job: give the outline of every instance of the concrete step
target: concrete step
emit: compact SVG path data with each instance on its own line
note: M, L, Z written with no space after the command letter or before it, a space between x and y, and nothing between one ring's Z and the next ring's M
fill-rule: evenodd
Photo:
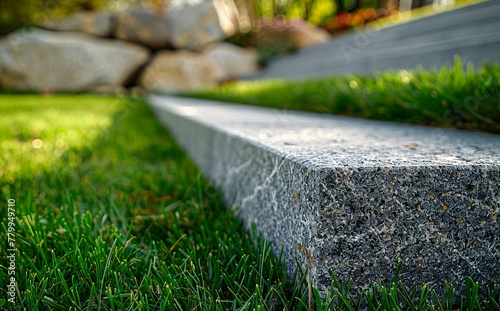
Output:
M395 40L403 40L418 37L426 38L438 34L445 33L450 36L443 39L462 36L462 30L466 36L478 33L478 30L484 33L491 32L495 32L499 30L498 24L500 15L500 9L499 4L494 1L487 1L478 4L460 8L455 10L444 12L438 15L430 16L414 20L401 24L396 24L378 31L369 30L369 28L376 28L376 25L367 28L339 38L336 38L324 44L307 48L299 51L296 56L320 57L329 55L331 50L340 47L339 43L344 42L351 45L356 45L356 38L361 41L359 31L366 33L371 40L368 46L371 49L375 43L383 44L388 42L392 45ZM431 37L427 41L435 41Z
M500 16L487 18L483 18L480 23L476 24L472 27L466 24L455 25L455 27L436 29L435 31L417 36L408 36L392 40L388 40L374 33L358 33L354 37L350 36L349 40L344 40L332 47L322 47L321 54L305 53L294 55L294 60L297 65L302 65L308 61L310 62L331 61L332 56L337 56L341 57L337 62L346 64L350 61L346 55L346 51L356 49L365 53L382 52L394 50L398 51L421 46L425 46L429 44L441 46L441 49L447 49L452 48L449 44L450 41L456 40L463 41L459 47L474 46L482 43L469 40L477 36L491 36L496 35L497 39L492 41L498 41L498 34L500 31ZM281 63L278 60L274 66L276 66ZM422 52L421 48L418 52Z
M461 290L466 277L470 276L484 284L500 283L500 223L498 217L500 210L500 136L445 129L407 125L337 116L286 111L209 101L153 95L148 99L157 117L198 164L205 176L222 190L228 206L235 209L248 228L254 223L258 231L272 243L277 254L281 246L291 274L295 258L309 271L311 279L321 291L331 282L329 268L342 280L353 279L356 288L369 287L373 281L391 280L398 257L404 261L404 267L400 275L408 286L421 285L440 286L445 279Z
M464 60L473 62L476 66L485 62L497 61L492 51L500 50L500 31L496 32L459 38L452 38L436 42L417 42L408 45L389 47L379 50L360 51L358 54L354 49L346 55L338 53L319 59L309 59L289 65L285 62L278 64L259 76L259 79L278 77L288 79L296 79L325 76L348 74L370 74L377 71L390 70L411 69L421 65L427 68L440 68L444 63L453 64L454 55L459 54Z
M459 55L466 60L475 63L478 67L485 62L500 60L500 1L488 1L478 4L382 29L378 31L362 31L338 38L324 44L311 47L295 54L272 62L261 74L250 78L254 79L275 78L292 79L349 73L364 74L371 74L380 70L403 69L410 69L420 65L427 68L442 66L445 62L452 63L454 55Z

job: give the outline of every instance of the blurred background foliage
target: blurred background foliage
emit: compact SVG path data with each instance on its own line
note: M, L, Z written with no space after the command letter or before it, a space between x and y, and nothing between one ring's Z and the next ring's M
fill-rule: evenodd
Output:
M319 26L331 32L335 32L339 29L344 30L381 18L387 17L398 10L401 3L401 10L413 9L432 4L442 4L446 6L451 6L464 2L475 2L479 0L213 0L232 7L236 7L240 18L240 30L244 33L250 31L261 20L283 20L292 21L296 19L301 19L313 25ZM79 10L97 10L120 11L130 6L141 5L152 5L158 8L166 8L174 3L184 2L209 1L207 0L0 0L0 37L20 27L35 25L45 19L63 17ZM248 27L241 27L241 20L249 20Z
M341 12L353 12L361 8L386 8L397 7L398 0L221 0L225 3L232 1L239 11L240 17L245 14L252 24L263 18L273 20L277 18L291 20L300 18L316 25L324 23ZM119 11L138 4L167 7L173 0L48 0L0 0L0 35L4 35L20 27L34 25L45 19L62 17L79 10L102 10ZM243 29L244 33L251 29Z
M285 17L290 20L300 18L305 20L313 24L317 25L329 18L333 17L341 12L353 12L360 8L373 8L390 7L397 6L398 1L392 0L306 0L252 0L250 1L257 18L264 17L273 18L278 16Z
M43 20L63 17L80 10L103 10L117 12L125 10L129 7L140 5L153 7L155 11L160 12L173 5L184 2L213 1L219 5L226 6L228 12L237 13L231 17L238 31L225 41L244 47L253 47L258 50L259 64L264 65L275 58L292 52L296 49L290 37L290 33L305 23L322 28L332 35L337 35L374 21L377 27L420 16L438 13L444 9L448 9L458 5L476 2L481 0L0 0L0 37L18 28L40 24Z
M213 1L219 5L226 6L228 12L237 13L231 17L238 31L225 41L244 47L252 47L258 49L259 65L265 65L275 58L291 53L296 49L290 37L290 33L305 23L322 28L332 35L338 35L357 27L361 27L370 22L377 21L377 25L391 24L402 19L402 13L418 17L420 11L423 15L436 13L436 4L442 3L448 8L460 3L475 2L480 0L0 0L0 38L20 27L39 25L43 20L64 17L76 11L83 10L91 11L100 10L119 12L138 5L153 7L155 11L160 12L175 4L184 2Z
M63 17L73 12L87 7L90 9L97 9L106 6L109 1L105 0L84 1L72 0L1 0L0 3L0 35L4 35L18 28L25 26L31 26L36 24L43 20L50 18Z
M143 3L150 3L155 4L161 1L152 0L148 1L120 0L0 0L0 36L8 33L24 26L32 26L37 24L46 19L63 17L80 10L99 10L120 11L132 5Z

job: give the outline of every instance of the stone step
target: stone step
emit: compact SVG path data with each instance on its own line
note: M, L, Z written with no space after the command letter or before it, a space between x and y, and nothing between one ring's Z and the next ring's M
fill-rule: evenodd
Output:
M428 44L439 46L441 50L479 45L483 42L469 41L476 37L491 36L495 36L496 40L490 41L499 41L498 34L500 31L500 15L482 19L480 23L473 28L466 24L458 25L445 29L439 29L431 33L423 34L419 36L409 36L392 40L382 36L375 32L357 33L346 40L345 39L335 45L327 48L326 46L319 50L323 53L299 53L293 57L297 65L303 66L307 62L333 61L332 57L341 57L336 62L349 64L347 52L356 49L359 54L353 54L356 56L363 56L363 53L384 53L387 51L397 50L398 52L406 50L412 51L416 47L422 47L416 51L420 53ZM461 45L457 46L449 46L449 42L462 41ZM283 61L276 61L275 67L279 66ZM481 27L480 31L475 27Z
M484 284L500 283L500 223L498 217L500 210L500 135L494 135L310 113L288 111L200 100L152 95L149 102L159 120L164 124L200 167L204 175L223 191L227 206L235 209L248 228L253 224L264 237L273 242L274 252L279 253L281 246L291 274L296 257L304 268L308 268L312 282L323 291L331 281L329 268L342 280L352 279L356 288L367 288L373 281L391 280L397 260L401 258L404 263L400 276L408 286L428 284L439 287L445 279L461 290L467 275Z
M337 75L348 74L368 74L379 71L409 69L422 65L428 68L440 68L444 63L453 64L454 57L458 52L464 60L473 62L476 66L487 61L497 61L492 51L500 50L500 31L496 32L460 38L451 38L447 40L424 42L416 42L402 46L387 47L383 49L357 53L353 50L347 54L336 53L321 59L314 58L296 62L293 66L282 63L269 69L257 77L261 79L278 78L293 79L298 79L325 76L331 76L333 72Z
M478 4L464 7L454 10L441 13L438 15L430 16L400 24L396 24L390 27L377 31L369 31L370 28L378 28L375 24L364 31L372 39L368 45L369 50L376 44L388 44L392 45L397 39L400 46L399 40L410 40L413 38L422 38L428 41L436 41L428 37L430 36L446 34L442 38L447 39L454 37L468 36L477 34L479 28L482 33L494 32L498 31L498 18L500 14L498 4L493 1L488 1ZM352 33L332 40L322 45L314 46L298 51L297 56L320 57L329 55L331 50L340 47L339 43L343 42L352 45L356 45L356 40L363 41L358 31Z
M307 48L293 55L279 59L273 62L259 75L249 78L253 79L276 78L293 79L350 73L365 74L371 74L379 70L402 69L410 69L420 65L427 67L441 67L445 62L452 63L454 55L458 54L467 61L471 61L478 66L488 61L500 61L500 56L497 52L500 48L500 1L487 1L481 3L396 25L376 31L360 31L332 40L327 43Z

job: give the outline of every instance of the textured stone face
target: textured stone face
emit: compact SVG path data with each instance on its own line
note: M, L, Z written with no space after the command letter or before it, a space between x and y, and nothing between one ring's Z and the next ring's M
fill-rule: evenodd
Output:
M243 76L254 74L257 72L257 54L256 50L250 49L246 49L230 44L220 42L222 43L215 43L208 47L203 53L204 57L214 63L216 70L216 77L218 81L222 81Z
M157 92L171 92L188 90L215 85L216 81L215 73L216 69L213 63L209 61L199 54L184 50L184 51L169 52L165 51L159 52L143 72L139 80L139 84L147 90Z
M172 7L167 11L167 15L169 23L170 39L172 44L176 47L199 51L209 44L226 38L228 34L223 29L220 24L219 17L214 5L211 1L202 1L193 3L189 2L183 3Z
M21 31L11 34L5 39L0 42L0 84L9 90L28 91L59 91L78 92L87 91L101 87L110 87L123 85L137 69L147 61L149 53L145 48L127 43L95 38L84 34L74 33L58 33L35 29L31 31Z
M89 12L83 11L74 13L74 14L63 19L56 19L45 21L41 26L50 30L65 31L75 31L82 32L100 37L108 37L112 32L112 22L113 16L111 13L103 12Z
M400 277L408 287L427 283L439 287L446 280L461 291L466 277L470 276L484 284L498 283L500 279L500 253L497 246L500 238L500 224L497 217L500 212L500 136L341 117L289 112L237 105L225 105L212 102L153 96L150 101L158 116L199 165L206 176L223 190L228 205L236 208L248 228L253 222L259 232L274 243L275 253L283 246L283 255L291 263L296 257L304 268L309 268L312 281L321 289L325 289L331 282L329 268L343 281L353 278L356 289L366 287L379 280L391 280L399 257L405 262Z
M115 37L119 39L140 43L152 48L159 49L167 46L169 34L169 29L167 19L165 13L159 13L143 8L135 8L122 12L117 16L116 23Z
M368 168L348 168L330 172L320 182L320 197L319 223L324 224L318 232L322 239L315 244L319 248L317 270L319 283L326 285L329 280L327 272L330 268L354 279L355 283L365 288L370 286L370 275L389 282L395 267L395 258L401 258L404 263L401 276L410 284L423 284L427 282L440 286L444 280L453 280L456 286L461 286L467 275L484 283L491 284L499 281L500 276L490 271L498 271L500 255L495 249L500 228L496 218L499 211L498 177L500 173L499 167L462 165L444 165L428 167L408 166Z

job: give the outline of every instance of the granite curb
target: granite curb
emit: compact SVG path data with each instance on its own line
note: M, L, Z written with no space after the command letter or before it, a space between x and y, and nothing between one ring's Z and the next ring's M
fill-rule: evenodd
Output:
M500 135L495 135L318 114L286 111L201 100L152 95L148 100L156 115L199 166L205 176L223 191L227 206L235 209L248 229L254 224L259 233L272 243L276 254L283 248L284 258L292 263L296 260L309 271L313 283L322 291L331 283L330 269L342 282L352 278L355 288L367 288L375 281L391 281L398 258L404 263L400 276L407 286L427 284L439 288L446 280L461 291L468 275L482 284L500 283L500 224L497 217L500 212ZM293 273L293 264L289 264L289 273Z

